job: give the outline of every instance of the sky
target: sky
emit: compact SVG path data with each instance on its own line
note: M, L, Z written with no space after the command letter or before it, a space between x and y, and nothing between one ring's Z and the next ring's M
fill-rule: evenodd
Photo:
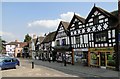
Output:
M38 36L42 36L46 33L48 34L49 32L56 31L57 28L59 23L61 20L69 22L72 18L74 13L75 13L80 16L84 18L86 18L89 13L93 7L95 3L96 6L104 9L109 12L113 11L118 9L118 4L117 2L2 2L2 4L0 2L0 6L2 5L2 9L0 9L1 12L2 10L2 21L0 20L1 21L0 24L2 27L0 29L0 34L4 40L8 41L8 42L16 40L23 41L26 34L30 34L32 37L34 34Z

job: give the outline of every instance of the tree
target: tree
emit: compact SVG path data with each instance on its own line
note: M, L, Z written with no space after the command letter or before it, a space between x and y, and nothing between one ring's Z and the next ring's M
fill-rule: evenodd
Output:
M32 39L31 35L30 37L28 33L26 36L25 34L25 36L24 42L28 42Z
M0 53L3 53L1 52L5 49L5 45L6 41L1 38L1 35L0 38Z
M27 57L25 58L29 57L29 44L28 44L23 48L24 54L23 52L24 55L23 56ZM30 36L28 35L30 34L26 34L24 40L24 42L28 42L31 41L32 37Z

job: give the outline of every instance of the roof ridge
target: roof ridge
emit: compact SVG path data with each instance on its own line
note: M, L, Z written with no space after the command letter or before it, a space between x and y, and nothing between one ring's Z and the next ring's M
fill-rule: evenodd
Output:
M110 12L109 12L104 9L99 7L94 6L97 8L101 11L103 12L103 11L108 15L113 17L117 17L114 15Z

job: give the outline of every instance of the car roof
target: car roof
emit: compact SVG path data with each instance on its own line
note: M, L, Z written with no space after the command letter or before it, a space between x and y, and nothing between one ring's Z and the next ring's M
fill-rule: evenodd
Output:
M7 59L11 59L13 58L5 57L0 57L0 59L4 59L3 60Z

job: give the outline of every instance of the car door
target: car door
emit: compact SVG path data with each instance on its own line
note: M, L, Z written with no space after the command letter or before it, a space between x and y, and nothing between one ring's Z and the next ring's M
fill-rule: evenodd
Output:
M9 59L4 59L3 66L5 68L10 68L11 66L11 60Z
M13 60L11 59L5 59L4 62L4 67L7 68L14 68L15 67L15 63L11 61Z

